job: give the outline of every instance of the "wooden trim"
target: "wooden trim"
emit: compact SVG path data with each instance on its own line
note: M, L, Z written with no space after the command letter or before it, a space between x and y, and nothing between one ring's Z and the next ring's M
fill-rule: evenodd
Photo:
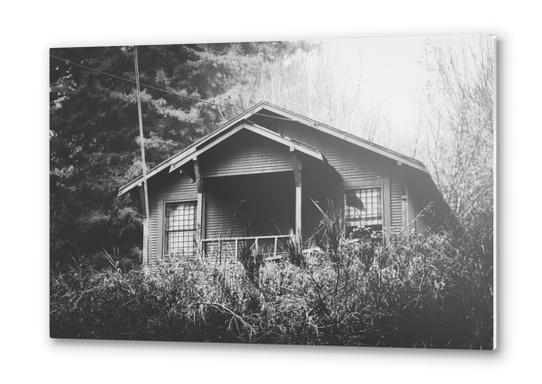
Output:
M195 180L197 187L197 192L200 193L203 191L203 180L201 176L199 162L197 157L192 158L194 169Z
M202 190L201 205L202 205L201 210L201 219L200 238L200 242L206 235L206 194L205 189Z
M261 240L262 239L272 239L277 237L278 238L287 238L290 236L288 235L258 235L254 236L246 236L222 237L208 238L202 239L203 242L224 241L245 240L255 239L257 238Z
M203 144L244 119L248 116L261 110L263 106L260 103L255 105L246 111L236 116L225 123L214 131L197 140L180 152L170 157L159 164L147 174L147 180L151 177L159 173L163 170L182 159L196 152L198 146ZM141 183L142 177L139 177L131 182L123 186L119 189L118 196L122 195L129 191Z
M369 150L384 156L405 164L422 171L427 172L423 163L369 141L363 139L355 136L331 126L324 124L275 105L266 102L262 102L262 108L279 115L285 116L289 119L311 127L338 138Z
M193 160L195 179L197 185L197 189L196 212L195 211L196 218L196 231L198 242L201 242L201 239L203 239L205 233L204 230L205 220L204 201L204 197L203 178L201 175L200 169L199 162L198 158L194 155Z
M244 127L241 125L238 126L212 143L198 150L194 153L189 156L182 158L177 162L170 165L169 173L170 173L179 168L200 155L209 149L230 137L240 131Z
M409 206L408 199L409 201L408 194L408 188L405 183L404 185L403 183L404 191L404 192L401 197L402 205L402 230L408 230L409 224L408 226L409 220Z
M216 174L205 176L204 179L208 179L226 177L244 176L251 175L261 175L275 173L292 173L294 170L285 168L283 169L277 169L255 170L254 169L248 170L236 170L233 172L226 172L228 173L223 172Z
M235 255L238 255L239 248L238 241L249 240L254 240L254 245L257 249L259 246L259 241L273 239L273 255L271 258L267 258L267 260L272 260L282 257L277 255L278 247L278 239L286 239L290 237L290 235L264 235L260 236L253 236L231 237L227 237L207 238L201 240L202 244L202 249L205 255L206 249L206 244L211 243L218 243L218 249L219 261L222 255L222 242L233 242L234 244Z
M259 134L269 139L285 145L289 147L291 151L294 150L301 152L309 156L311 156L321 161L325 161L323 155L317 150L308 147L304 145L299 143L295 143L292 139L282 136L275 132L263 127L254 124L252 125L244 125L245 129L246 129L254 133Z
M196 152L171 165L169 171L172 172L186 164L225 140L243 130L247 130L254 133L288 147L292 150L292 148L309 156L311 156L321 161L325 161L323 155L318 151L308 147L302 144L296 143L293 140L283 137L276 133L266 128L252 124L241 124L219 138L213 141Z
M160 206L159 215L160 215L159 224L159 229L158 227L160 239L158 242L157 259L165 260L165 239L166 241L165 233L166 229L165 221L166 219L165 214L166 210L165 208L167 204L184 203L192 202L196 202L196 214L197 212L197 199L191 198L184 199L163 200ZM197 217L196 219L196 225L197 223ZM197 232L197 226L196 228L196 234Z
M196 206L195 218L196 222L196 232L198 240L199 242L203 237L203 193L199 191L197 195Z
M379 178L377 179L364 181L360 182L346 183L343 186L342 195L343 193L343 215L345 220L346 218L346 192L351 190L371 188L381 188L382 194L382 231L385 238L389 238L391 234L392 230L391 207L391 182L389 178ZM343 224L346 226L346 219Z
M331 135L340 139L369 150L402 163L425 173L429 175L423 163L391 150L371 142L347 133L328 125L313 120L267 102L260 102L244 112L233 118L214 131L196 141L179 153L165 160L147 174L148 179L165 169L185 159L197 151L197 148L238 123L259 112L264 109L310 127ZM134 188L141 182L142 178L140 177L119 189L118 196L122 195Z
M172 159L179 157L182 155L188 155L196 150L192 148L186 151L188 152L183 151L168 159L158 165L150 171L147 175L147 180L169 167L171 163ZM131 182L125 185L120 187L117 196L120 196L128 192L134 188L140 186L142 183L142 177L139 177Z
M302 235L302 189L301 182L298 184L300 185L296 185L295 190L295 232L297 236L301 237Z
M292 151L292 160L294 169L295 191L295 232L297 236L302 237L302 167L302 162L297 153L298 152Z

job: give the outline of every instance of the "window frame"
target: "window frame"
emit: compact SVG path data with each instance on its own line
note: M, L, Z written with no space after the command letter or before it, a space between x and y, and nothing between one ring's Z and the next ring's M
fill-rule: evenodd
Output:
M193 254L195 254L197 245L195 244L195 240L197 232L197 199L191 198L186 199L170 200L163 202L162 211L162 226L161 230L162 238L162 259L174 257L171 253L168 252L168 232L187 232L192 231L194 236L193 235L194 243L193 250ZM189 230L179 230L171 231L167 229L167 209L168 205L175 204L182 204L185 203L192 203L194 207L194 220L193 229Z
M388 193L385 182L377 183L370 183L359 185L348 185L344 187L343 192L343 209L344 227L345 233L348 228L353 226L348 225L347 218L347 193L353 191L368 189L373 189L378 188L380 191L380 193L381 224L378 224L382 227L380 231L384 237L387 235L388 229L388 210L390 209L386 203L387 199Z

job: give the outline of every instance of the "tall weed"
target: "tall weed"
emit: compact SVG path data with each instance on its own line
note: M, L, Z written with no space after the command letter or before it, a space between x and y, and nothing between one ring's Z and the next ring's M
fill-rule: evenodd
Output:
M154 266L147 271L98 271L84 264L77 265L67 271L51 273L51 336L59 337L104 338L266 343L476 348L492 349L492 289L491 270L459 242L445 234L431 235L395 236L383 246L376 249L373 258L366 255L367 244L363 241L340 241L332 257L329 251L305 255L302 264L287 258L274 262L242 263L232 261L215 265L206 262L178 260Z

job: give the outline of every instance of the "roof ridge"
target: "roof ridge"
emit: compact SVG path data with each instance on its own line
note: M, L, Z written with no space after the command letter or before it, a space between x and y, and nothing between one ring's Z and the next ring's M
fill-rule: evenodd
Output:
M323 132L344 140L349 141L354 144L360 146L384 156L393 158L399 162L405 161L412 164L407 164L419 170L427 173L425 166L421 161L358 136L351 133L321 122L265 100L262 100L251 107L228 120L204 136L195 141L177 153L169 157L151 169L147 175L147 180L168 167L181 156L195 152L198 146L216 135L240 122L244 121L274 133L284 138L284 136L267 128L250 121L249 117L256 114L263 109L267 108L270 112L278 115L285 114L295 117L299 123L309 126L316 129L323 129L331 132ZM124 185L119 188L118 195L122 195L140 183L144 176L139 177ZM289 140L292 140L310 149L322 153L319 149L310 146L299 140L288 137ZM297 121L286 115L285 118L291 121ZM271 118L275 117L266 115Z
M264 105L281 110L286 113L295 115L300 118L305 120L309 120L318 125L323 126L336 132L350 137L354 139L362 141L370 145L379 147L381 149L395 154L417 163L425 167L423 162L415 158L394 150L352 133L341 129L331 125L317 120L286 108L282 106L263 100L256 104L255 106L259 106Z

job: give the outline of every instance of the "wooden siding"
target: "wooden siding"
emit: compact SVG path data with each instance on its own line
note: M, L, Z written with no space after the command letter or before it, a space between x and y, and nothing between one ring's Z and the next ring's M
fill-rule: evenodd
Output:
M286 146L272 141L251 132L243 131L219 144L212 150L202 155L200 160L201 164L202 177L215 177L288 171L293 170L289 148Z
M300 141L319 150L325 157L331 166L339 173L343 180L344 189L363 187L372 184L382 184L389 187L389 198L384 197L390 202L385 205L384 220L388 216L388 223L385 222L385 226L390 226L392 231L396 232L402 230L402 191L401 172L403 168L394 161L334 137L325 134L314 129L295 122L256 116L253 121L289 137Z
M239 217L241 214L235 201L221 195L219 191L208 188L205 194L206 203L205 222L206 233L203 238L228 237L236 237L246 235L246 230L243 224L244 221L242 217Z
M206 205L205 222L205 238L227 237L254 236L288 233L289 228L293 226L293 213L294 185L292 172L284 172L280 173L269 173L261 175L246 175L233 177L209 178L204 181Z
M250 132L241 132L216 146L212 151L203 154L199 159L202 176L204 180L204 238L278 234L247 231L246 221L233 219L244 214L236 211L242 198L246 198L245 187L254 187L253 194L276 193L279 189L283 194L279 196L283 204L267 204L277 211L285 211L280 219L283 233L293 226L294 180L292 158L288 147L269 140ZM319 221L319 214L311 200L323 201L326 196L335 196L337 204L342 204L344 190L375 186L383 187L384 209L384 227L394 232L401 231L404 221L402 196L405 192L404 174L405 167L392 160L295 122L264 118L254 116L255 122L316 149L322 152L328 162L338 173L332 181L323 171L325 165L313 159L305 159L302 173L303 235L306 240L314 233ZM197 185L185 174L163 172L150 180L149 251L149 263L162 258L164 204L168 201L178 201L197 200ZM421 202L415 200L412 193L407 199L407 214L410 219L421 209ZM243 182L241 178L253 178L258 176L262 179ZM223 192L227 182L232 189L230 194ZM266 187L265 179L271 181Z
M169 174L159 175L149 181L149 263L153 263L162 258L163 238L164 230L163 226L164 210L164 206L166 202L184 201L196 200L197 196L197 185L192 179L185 174L178 172Z

